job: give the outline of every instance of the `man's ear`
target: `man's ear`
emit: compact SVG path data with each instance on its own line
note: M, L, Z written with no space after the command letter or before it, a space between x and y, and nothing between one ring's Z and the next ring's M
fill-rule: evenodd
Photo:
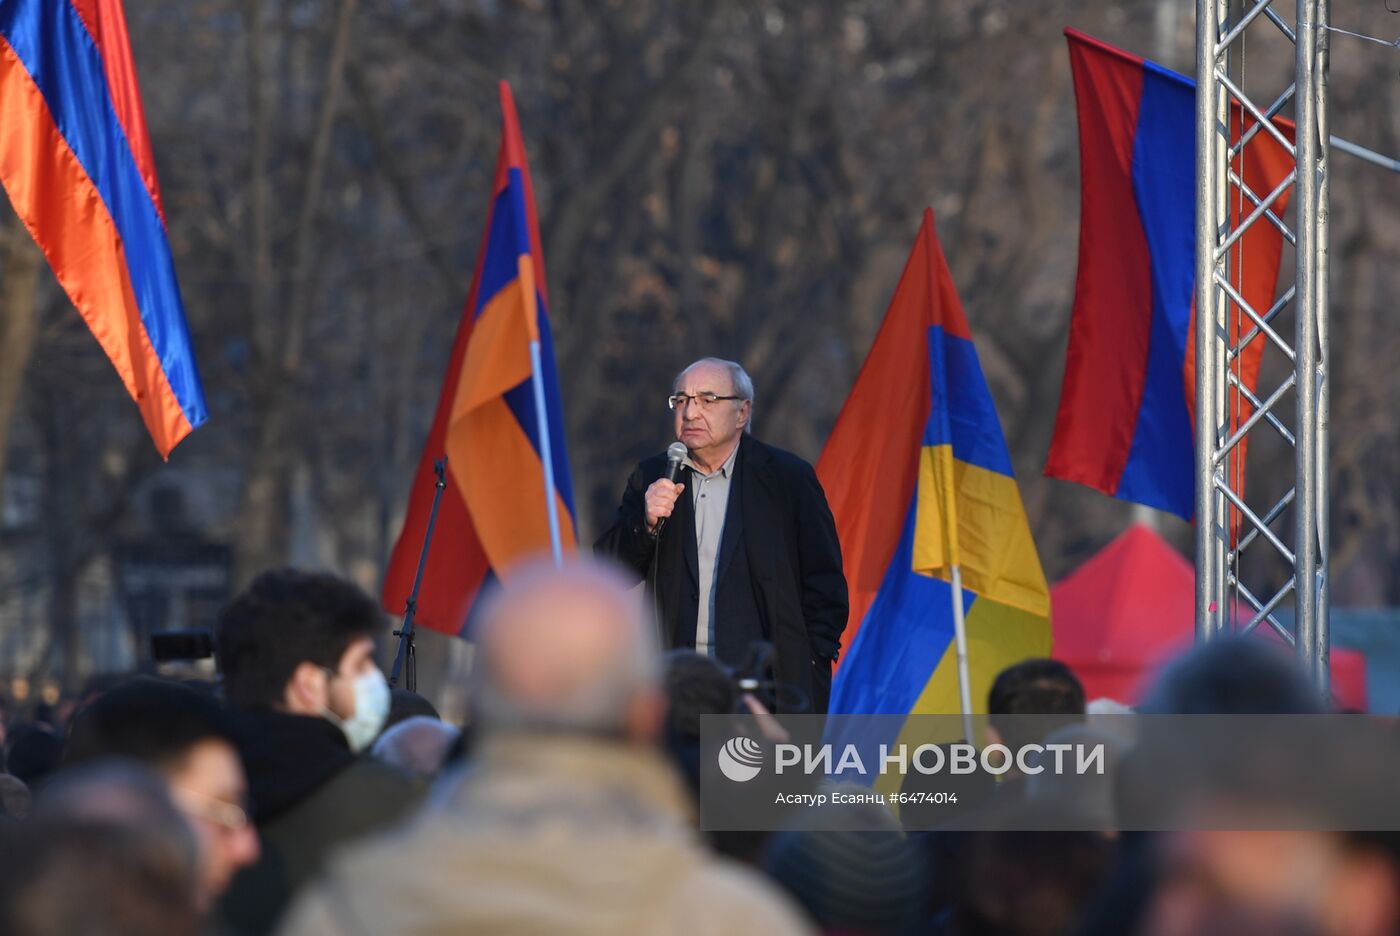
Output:
M741 405L741 419L739 424L741 428L746 427L748 424L751 416L752 402L745 400Z
M326 684L328 677L323 669L307 660L298 664L284 688L283 705L289 713L319 716L328 701L327 696Z

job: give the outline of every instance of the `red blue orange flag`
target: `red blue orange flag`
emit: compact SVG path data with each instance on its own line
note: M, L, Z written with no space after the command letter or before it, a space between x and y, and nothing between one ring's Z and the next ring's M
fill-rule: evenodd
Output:
M521 558L550 548L551 538L543 450L551 452L555 507L564 548L575 547L574 503L563 429L563 413L548 317L543 257L525 151L509 84L500 83L503 130L491 202L471 290L455 341L432 427L414 480L408 512L385 578L382 600L385 609L401 612L412 587L434 492L434 461L447 454L448 475L417 605L417 623L438 631L461 634L483 585ZM534 395L530 342L539 342L543 407Z
M1067 36L1078 109L1081 169L1081 205L1079 262L1065 374L1046 474L1192 519L1194 508L1195 85L1190 79L1068 28ZM1268 312L1276 294L1282 244L1282 234L1270 223L1256 223L1231 256L1238 273L1238 291L1261 318ZM1267 133L1257 133L1243 149L1243 179L1261 199L1283 182L1293 167L1292 157ZM1256 387L1264 340L1248 344L1233 369L1250 393ZM1239 192L1231 188L1232 224L1239 224ZM1286 193L1272 208L1281 217L1288 203ZM1241 114L1234 115L1234 140L1240 139ZM1238 425L1252 409L1231 416ZM1288 136L1293 128L1278 122Z
M937 238L931 210L926 210L918 237L878 333L816 468L836 520L851 598L850 618L841 644L850 648L836 673L830 707L832 713L889 714L948 714L960 712L950 570L961 567L973 709L982 712L992 678L1004 667L1027 657L1048 655L1051 645L1048 589L1024 511L1011 460L971 334Z
M0 179L18 215L46 257L57 278L120 375L163 457L208 417L169 247L159 188L120 0L3 0L0 11Z

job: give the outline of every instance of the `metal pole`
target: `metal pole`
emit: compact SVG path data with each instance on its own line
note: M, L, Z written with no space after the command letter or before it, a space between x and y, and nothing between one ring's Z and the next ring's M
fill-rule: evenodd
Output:
M1228 0L1199 0L1197 24L1197 132L1196 215L1198 231L1196 259L1196 525L1196 631L1198 640L1208 640L1224 626L1229 507L1214 483L1218 470L1214 459L1226 413L1224 366L1226 359L1225 298L1216 283L1216 274L1226 272L1227 257L1216 258L1216 246L1227 234L1229 219L1226 199L1229 114L1228 99L1215 76L1221 54L1218 43L1228 9Z
M973 724L973 715L965 620L965 606L960 568L960 564L953 564L951 568L951 586L954 621L956 656L960 701L965 740L969 743L975 743Z
M1320 145L1318 155L1319 174L1316 213L1316 331L1318 350L1316 482L1317 488L1316 532L1318 547L1318 583L1313 676L1324 695L1330 692L1329 554L1330 522L1329 438L1330 418L1329 271L1328 234L1330 159L1329 145ZM1328 23L1330 16L1330 0L1317 0L1317 67L1314 75L1318 140L1330 140L1328 121L1327 85L1330 64Z
M400 628L392 633L400 639L389 679L390 685L395 687L407 659L406 688L410 691L416 691L416 669L415 622L417 602L442 495L446 485L447 459L445 455L434 462L434 470L436 477L434 496L411 592L406 602L404 619Z
M1296 650L1310 677L1317 680L1319 638L1318 613L1320 554L1317 524L1319 508L1318 389L1319 376L1318 313L1319 284L1317 278L1320 250L1317 209L1319 205L1319 99L1321 92L1317 85L1318 47L1318 0L1297 0L1296 41L1296 163L1297 245L1296 278L1297 293L1295 349L1297 375L1297 423L1295 461L1297 496L1295 506Z
M531 340L530 345L533 395L535 404L536 424L544 477L544 491L549 527L552 558L556 567L561 566L563 561L562 544L557 504L552 454L552 440L544 397L540 344L538 340Z

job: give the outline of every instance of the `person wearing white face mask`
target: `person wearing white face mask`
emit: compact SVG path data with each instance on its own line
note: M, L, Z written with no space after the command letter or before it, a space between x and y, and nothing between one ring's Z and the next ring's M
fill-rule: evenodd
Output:
M220 907L222 920L233 933L269 933L298 888L316 875L333 849L396 821L418 803L423 791L417 780L363 755L379 734L389 712L390 690L374 656L374 637L387 627L375 602L352 583L328 574L275 569L260 576L221 613L216 636L216 652L228 703L238 714L240 750L247 770L254 821L263 840L263 859L236 876Z

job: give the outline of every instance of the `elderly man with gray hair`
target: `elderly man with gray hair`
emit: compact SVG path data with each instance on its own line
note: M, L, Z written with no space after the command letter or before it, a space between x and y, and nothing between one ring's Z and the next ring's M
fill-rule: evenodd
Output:
M691 826L693 803L655 745L666 711L653 621L625 575L593 559L572 558L559 569L540 562L511 571L482 612L471 688L475 745L469 766L442 779L432 802L406 827L372 844L347 852L293 910L284 932L301 936L349 933L639 934L808 933L794 905L754 874L708 854Z
M826 712L833 668L848 615L848 594L834 521L822 488L811 465L799 457L759 441L750 433L754 402L753 382L738 362L703 357L679 373L668 398L676 440L669 452L640 462L628 480L615 521L595 544L595 552L615 557L645 581L659 611L662 638L668 647L693 649L733 667L746 660L755 641L773 646L773 674L778 683L800 690L808 711ZM780 710L804 707L780 702Z

